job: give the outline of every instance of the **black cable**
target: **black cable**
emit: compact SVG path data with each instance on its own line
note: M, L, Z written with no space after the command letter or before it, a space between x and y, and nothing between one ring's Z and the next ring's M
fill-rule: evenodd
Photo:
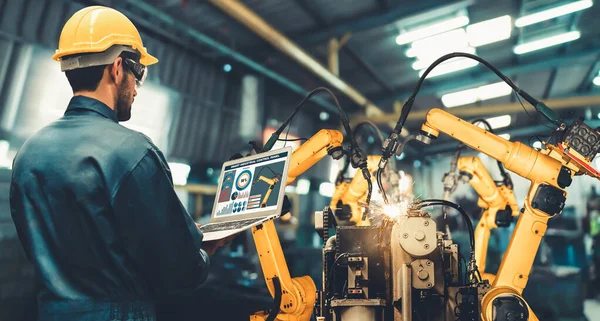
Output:
M471 220L467 214L461 206L455 203L449 201L438 199L426 199L428 200L423 200L416 206L420 209L424 207L437 206L441 205L443 206L447 206L451 207L455 209L462 215L466 225L469 233L470 243L470 251L473 256L474 254L475 248L474 229Z
M366 120L368 121L363 121L356 125L354 129L354 135L358 136L358 134L362 128L369 127L375 132L380 143L382 145L384 140L381 132L374 122Z
M383 187L382 178L382 170L383 169L379 168L376 173L376 178L378 186L380 190L380 192L384 201L384 204L389 205L389 201L387 197L386 193Z
M335 271L336 267L339 262L340 259L349 255L349 253L345 252L346 253L341 253L334 261L332 265L331 269L328 274L328 279L331 279L332 277L333 272Z
M280 311L280 307L282 299L282 290L279 278L275 277L271 280L273 281L274 291L274 303L273 307L269 313L268 317L267 317L266 321L274 321L276 317L279 313Z
M306 141L309 139L305 138L298 138L296 139L277 139L277 141L285 141L289 142L294 141Z
M350 154L349 156L353 167L361 169L366 180L370 181L370 174L367 169L367 158L357 145L356 138L353 134L347 114L343 110L337 98L333 92L327 88L323 87L318 87L305 96L302 100L296 107L290 116L286 120L271 136L271 137L264 146L264 151L269 151L277 140L287 125L288 126L291 122L291 121L303 105L313 96L320 92L327 92L331 97L340 115L344 129L345 129L346 135L350 140ZM367 198L367 208L370 203L370 198ZM372 190L368 192L371 194Z
M373 188L372 183L370 179L368 179L367 182L368 186L367 197L367 205L368 203L369 205L372 194L372 190ZM369 211L369 207L367 206L363 212L362 221L365 221L367 217L367 215Z
M444 55L433 62L424 72L421 76L411 95L406 101L402 107L401 114L392 132L384 143L382 159L380 163L380 167L385 167L389 158L397 146L397 140L405 124L417 94L426 78L433 69L447 60L458 57L462 57L472 59L481 63L493 72L513 89L519 95L535 107L538 112L542 114L550 121L558 127L563 127L563 123L556 114L544 104L534 98L526 92L515 85L512 80L503 74L495 67L483 59L473 54L459 52L455 52Z
M528 112L525 106L519 96L518 93L513 90L513 92L525 112L528 116L539 124L547 128L552 129L554 129L553 128L539 121Z

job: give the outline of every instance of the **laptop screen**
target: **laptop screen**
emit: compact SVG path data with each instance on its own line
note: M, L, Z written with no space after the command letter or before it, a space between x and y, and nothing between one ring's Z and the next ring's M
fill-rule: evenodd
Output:
M213 210L213 219L221 219L239 215L251 215L252 217L278 213L281 209L282 202L287 179L287 173L291 150L286 148L228 162L224 164L220 182Z

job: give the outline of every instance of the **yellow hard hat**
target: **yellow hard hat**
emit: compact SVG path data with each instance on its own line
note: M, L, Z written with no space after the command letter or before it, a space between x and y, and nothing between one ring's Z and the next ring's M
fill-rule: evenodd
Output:
M140 63L147 66L157 63L158 59L150 55L147 50L143 45L141 37L133 23L123 14L111 8L100 6L92 6L81 9L77 12L67 21L62 30L58 48L52 58L60 62L62 57L70 55L89 53L96 53L105 51L114 45L122 45L129 46L136 50L141 54Z

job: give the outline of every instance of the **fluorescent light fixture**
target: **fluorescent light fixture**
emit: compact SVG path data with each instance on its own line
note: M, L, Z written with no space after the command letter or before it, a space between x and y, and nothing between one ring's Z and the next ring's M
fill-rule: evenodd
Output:
M477 66L479 62L471 59L465 58L454 58L437 66L428 74L427 78L431 78L450 73L470 68ZM422 76L426 69L422 69L419 73L419 76Z
M427 55L431 56L442 50L451 51L461 49L469 46L467 34L464 28L460 28L416 41L412 43L410 47L406 52L407 57L411 58L412 57Z
M304 179L300 179L297 181L296 188L296 193L300 195L305 195L309 193L311 184L310 181L311 180Z
M288 185L285 188L285 193L296 193L296 186Z
M555 18L561 16L569 14L589 8L593 5L593 0L579 0L581 1L576 1L566 4L549 9L538 12L521 17L515 20L515 26L520 28L537 23Z
M593 84L597 86L600 86L600 76L598 76L593 79Z
M581 35L579 31L571 31L569 32L563 33L556 35L524 43L515 46L513 50L515 54L523 54L542 49L573 41L579 39Z
M499 116L485 119L490 125L493 129L501 128L509 126L511 123L511 116L509 115L502 115L504 116Z
M600 113L598 113L597 118L600 119ZM599 157L599 159L600 159L600 158Z
M321 183L319 187L319 191L320 195L327 197L332 197L335 189L335 185L333 183L325 182L323 183Z
M169 167L170 167L174 185L185 185L187 184L187 180L191 169L189 165L181 163L168 163Z
M469 44L474 47L481 46L500 41L510 38L512 30L511 18L508 14L500 17L488 20L467 26L466 30L468 38Z
M432 52L428 52L424 55L419 55L416 61L412 65L413 70L419 70L424 69L428 67L436 60L442 56L449 53L456 52L463 52L473 54L477 51L472 47L466 47L457 50L450 48Z
M535 141L532 146L537 149L541 149L542 147L542 143L539 141Z
M445 107L449 108L464 105L471 104L476 102L509 95L510 95L513 89L504 82L499 82L487 85L486 85L471 89L446 94L441 97L442 102Z
M402 45L421 39L428 37L468 25L470 19L465 15L461 15L456 17L445 20L419 28L418 28L402 33L396 37L396 42L398 45Z
M510 140L510 134L501 134L503 135L498 135L498 137L501 137L507 140Z

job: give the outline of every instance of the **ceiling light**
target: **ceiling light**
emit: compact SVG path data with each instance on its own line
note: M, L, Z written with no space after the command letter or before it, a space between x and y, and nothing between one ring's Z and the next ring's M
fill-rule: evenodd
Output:
M326 121L328 120L330 116L328 112L323 111L321 113L320 111L319 117L321 121Z
M454 52L462 52L466 53L475 54L476 50L472 47L468 47L457 50L452 49L454 48L448 48L448 50L441 49L440 51L429 52L422 56L418 56L416 61L412 65L413 70L419 70L424 69L430 66L434 61L438 59L442 56Z
M488 20L467 26L466 30L470 46L476 47L508 39L511 35L512 29L511 18L508 14L500 17Z
M453 50L468 47L468 39L467 34L464 28L460 28L429 37L413 42L410 47L406 52L407 57L415 57L425 55L431 55L440 50Z
M431 78L442 75L474 67L479 64L479 62L471 59L465 58L453 58L437 66L428 74L427 78ZM419 77L423 75L426 69L422 69L419 73Z
M405 32L404 32L397 36L396 41L397 45L402 45L421 39L448 31L466 26L469 22L469 18L464 14L459 16L439 22Z
M223 66L223 70L226 72L230 72L232 70L232 66L230 64L226 64Z
M600 76L598 76L593 79L593 84L597 86L600 86Z
M593 0L580 0L582 1L577 1L566 4L531 14L518 18L515 22L515 26L520 28L526 26L551 19L561 16L569 14L589 8L593 5Z
M531 145L536 149L541 149L542 147L542 143L540 141L536 141Z
M506 133L506 134L497 135L500 137L505 139L506 140L510 140L510 136L511 138L510 134Z
M319 187L319 191L320 195L327 197L332 197L334 192L335 186L333 183L325 182L323 183L321 183Z
M446 94L441 97L442 102L444 106L449 108L464 105L471 104L480 101L506 96L511 94L512 88L504 82L495 83L474 88Z
M499 116L485 119L490 125L493 129L501 128L509 126L511 123L511 116L509 115L502 115L504 116Z
M579 39L581 35L579 31L572 31L540 39L525 43L520 44L514 47L514 54L522 54L538 50L557 45L565 43Z

